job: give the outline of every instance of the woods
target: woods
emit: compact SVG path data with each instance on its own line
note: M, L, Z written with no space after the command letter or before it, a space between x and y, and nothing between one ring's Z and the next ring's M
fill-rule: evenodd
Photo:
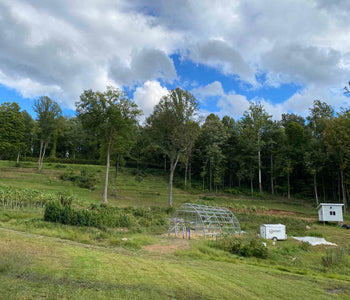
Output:
M75 117L63 117L59 104L47 97L41 97L34 103L35 120L25 111L21 111L17 103L3 103L0 108L0 159L15 159L20 163L20 153L25 160L38 159L38 169L42 169L44 158L78 162L85 161L106 165L105 185L103 195L103 202L108 202L108 194L116 195L117 173L122 163L140 170L151 167L166 171L169 179L169 190L168 205L172 207L172 188L174 183L188 189L195 188L211 192L247 193L251 195L268 193L282 195L288 197L312 199L317 204L321 201L342 201L346 207L349 201L350 171L348 162L350 157L350 109L344 109L337 113L325 102L316 99L306 118L293 114L284 113L279 121L273 120L261 103L253 101L240 119L235 120L229 116L220 117L211 113L204 119L199 116L198 101L190 92L177 88L162 98L142 125L138 120L141 113L134 102L127 97L122 90L110 87L104 92L88 90L83 92L76 106L77 112ZM113 178L113 193L109 192L109 170L111 163L115 166L115 174Z

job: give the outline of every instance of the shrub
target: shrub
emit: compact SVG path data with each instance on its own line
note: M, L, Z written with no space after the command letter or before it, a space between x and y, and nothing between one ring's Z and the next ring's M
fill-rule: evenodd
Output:
M44 219L46 221L78 226L88 226L101 228L112 227L129 227L133 224L131 218L120 209L101 205L100 207L91 210L87 209L81 209L73 208L67 205L63 206L60 202L54 201L48 203L45 208Z
M300 249L307 252L311 249L310 248L311 244L308 242L302 241L300 245L299 246Z
M322 257L322 264L326 267L330 267L338 265L344 262L346 250L344 248L340 248L336 247L338 248L326 248L326 252L325 256Z
M224 238L220 240L219 239L217 246L219 248L230 253L242 256L249 257L255 257L265 259L268 257L268 250L263 244L261 239L253 239L248 242L249 243L244 243L242 239L240 238Z
M80 175L75 174L73 170L69 170L63 173L60 177L60 179L66 181L70 181L76 184L80 187L84 188L88 188L90 191L93 190L98 182L96 175L96 172L87 170L88 169L84 169L80 171Z
M88 188L90 191L94 189L98 181L96 177L96 173L85 169L84 168L81 172L80 176L78 176L76 177L76 181L78 186L84 188Z

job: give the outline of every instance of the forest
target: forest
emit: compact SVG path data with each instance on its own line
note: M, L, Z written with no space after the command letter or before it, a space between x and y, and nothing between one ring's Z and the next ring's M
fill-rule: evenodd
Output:
M39 171L47 161L58 162L88 164L101 164L106 166L105 185L103 195L103 202L107 202L108 192L109 175L111 166L116 170L113 179L115 193L115 184L119 168L125 165L136 169L140 174L147 168L155 168L169 173L169 206L172 206L172 193L173 181L188 190L197 189L214 193L223 191L235 195L244 194L254 196L269 193L288 197L309 199L316 204L322 201L341 202L346 206L350 198L350 168L348 164L350 156L350 108L344 108L338 112L325 102L315 99L306 118L292 113L283 113L279 120L274 120L261 103L253 101L238 121L229 116L220 117L214 114L210 114L204 118L200 114L197 100L189 91L178 88L168 92L154 108L153 113L142 122L142 113L131 99L123 91L109 86L104 92L85 90L76 103L76 113L74 117L64 116L58 103L46 96L41 97L34 102L34 117L24 110L15 102L3 102L0 107L0 160L16 160L17 166L23 161L37 161Z

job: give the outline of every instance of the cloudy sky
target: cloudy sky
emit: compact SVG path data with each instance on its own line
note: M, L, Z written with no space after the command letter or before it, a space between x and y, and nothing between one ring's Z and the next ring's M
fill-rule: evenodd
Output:
M0 0L0 103L7 101L18 101L22 108L32 112L33 100L42 95L48 95L60 103L67 115L74 115L74 104L84 89L103 90L110 84L125 90L143 110L146 116L152 112L153 107L168 90L179 86L191 91L199 100L202 113L206 114L210 112L239 118L252 100L262 102L269 113L277 120L283 112L294 112L305 116L314 99L326 101L337 109L350 105L349 99L343 95L343 88L350 79L350 2L346 0L274 0L207 0L188 1L150 0L88 0L84 1L70 0L51 1L41 0Z

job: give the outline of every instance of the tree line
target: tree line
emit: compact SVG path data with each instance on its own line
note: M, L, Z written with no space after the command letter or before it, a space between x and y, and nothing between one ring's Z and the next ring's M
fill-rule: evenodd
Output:
M253 101L238 121L229 116L220 117L214 114L208 115L204 120L199 116L197 99L189 92L179 88L172 90L160 100L143 125L138 122L141 112L135 103L129 99L125 93L116 88L109 87L103 92L88 90L82 93L76 105L76 116L70 118L62 115L62 111L57 103L45 95L34 102L35 120L26 111L22 111L17 103L4 102L0 107L0 159L16 159L19 164L20 158L37 157L38 169L42 168L45 158L59 158L78 162L82 160L104 163L106 167L103 201L107 202L108 193L109 169L112 161L115 168L113 180L113 194L116 194L116 182L120 165L126 162L140 169L147 167L163 168L169 175L169 195L168 204L172 207L172 192L174 177L182 178L183 186L189 189L195 186L205 191L214 192L225 191L234 193L241 190L249 190L251 195L267 192L288 197L313 198L317 204L321 201L343 202L346 209L349 198L350 170L348 163L350 156L350 109L346 108L337 113L325 102L315 100L306 118L292 113L282 114L280 122L273 120L261 103Z

